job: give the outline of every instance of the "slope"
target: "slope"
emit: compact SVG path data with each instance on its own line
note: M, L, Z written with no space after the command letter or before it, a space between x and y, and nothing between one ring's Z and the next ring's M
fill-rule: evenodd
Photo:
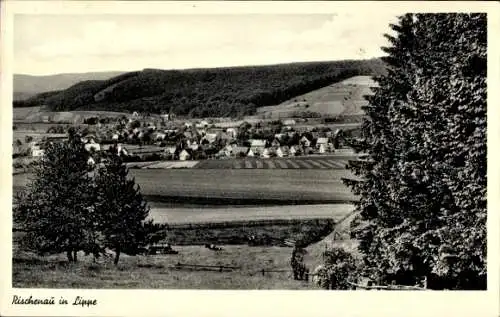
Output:
M90 110L123 111L137 111L155 113L172 112L178 115L194 117L224 117L254 114L258 107L278 104L296 96L357 75L377 75L384 72L384 65L379 59L324 62L297 63L276 65L184 70L165 70L151 69L123 74L108 80L91 80L80 82L62 91L36 96L25 101L15 103L14 107L47 105L52 111Z

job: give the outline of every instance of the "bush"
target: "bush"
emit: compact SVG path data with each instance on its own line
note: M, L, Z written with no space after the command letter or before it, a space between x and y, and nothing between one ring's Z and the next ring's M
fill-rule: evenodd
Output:
M349 282L356 282L357 280L359 270L358 267L359 265L351 253L342 248L335 247L323 253L324 263L321 270L317 272L319 275L316 281L319 286L325 289L338 290L343 290L354 289Z

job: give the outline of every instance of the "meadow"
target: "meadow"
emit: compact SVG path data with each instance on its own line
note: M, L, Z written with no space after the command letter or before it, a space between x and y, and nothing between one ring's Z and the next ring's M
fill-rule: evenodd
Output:
M333 203L350 202L357 199L342 182L341 177L353 177L348 170L298 169L291 170L283 169L163 169L131 169L130 174L140 186L142 193L153 201L160 201L164 199L174 201L178 198L185 198L182 202L196 201L200 203L204 201L217 204L231 205L231 203L249 205L275 202L282 204L289 204L310 202L323 203Z
M218 206L186 204L160 203L152 200L149 205L151 206L150 217L157 222L172 224L183 224L188 223L192 224L216 222L264 220L272 219L277 220L300 219L325 218L329 218L337 220L341 217L351 212L354 208L352 204L334 204L312 205L293 205L271 206Z
M361 116L365 113L361 108L368 103L362 96L372 94L370 87L377 85L369 76L355 76L344 80L312 91L302 95L297 96L274 106L267 106L258 108L257 113L260 117L270 119L276 119L289 117L299 115L303 112L310 112L337 117L340 116Z

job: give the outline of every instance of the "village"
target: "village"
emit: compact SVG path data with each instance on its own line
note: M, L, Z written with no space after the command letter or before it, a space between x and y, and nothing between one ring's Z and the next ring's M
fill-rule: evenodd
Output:
M87 150L93 154L88 163L97 163L100 158L99 153L107 150L112 146L117 145L119 153L126 162L168 161L180 161L214 159L219 160L234 158L256 157L260 158L289 157L309 155L321 155L335 152L341 145L342 129L333 130L326 126L297 126L297 120L289 118L271 121L257 121L252 124L246 121L241 123L233 121L219 122L215 119L191 120L177 120L172 114L162 115L142 115L135 112L131 115L114 118L97 116L86 118L81 125L72 125L78 129ZM27 137L22 151L14 151L14 158L30 158L34 160L44 156L44 148L48 142L63 141L67 139L67 126L49 126L44 136L37 138ZM16 145L22 145L23 141L18 139Z

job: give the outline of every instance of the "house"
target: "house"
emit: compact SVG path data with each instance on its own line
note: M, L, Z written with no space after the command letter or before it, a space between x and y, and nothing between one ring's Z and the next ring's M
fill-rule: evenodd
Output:
M278 147L275 152L278 157L285 157L289 156L289 154L290 150L288 146L281 146L283 147Z
M283 125L287 126L291 125L295 125L296 123L297 122L293 119L287 119L282 121Z
M199 149L199 145L196 143L191 143L189 146L190 149L194 151L198 150Z
M300 140L300 144L304 146L305 147L309 147L311 143L311 141L305 136L303 136Z
M228 128L226 131L227 134L231 135L232 138L236 138L237 136L238 129L236 128Z
M84 146L86 150L90 152L91 151L100 151L101 147L100 148L100 144L96 143L93 139L90 139Z
M40 145L36 144L32 144L30 148L31 156L34 157L40 157L44 156L44 150L40 148Z
M180 152L179 156L179 160L183 161L188 160L191 158L191 154L185 149L184 149Z
M280 145L280 144L279 140L275 138L271 143L271 147L279 147Z
M132 113L132 117L139 117L139 113L135 111Z
M217 138L217 134L215 133L208 133L204 135L201 140L202 142L203 143L204 143L203 140L206 140L209 144L214 143Z
M252 139L250 142L250 147L254 153L254 154L263 152L265 148L266 142L265 140L257 139Z
M263 158L270 158L272 152L271 148L266 148L262 151L260 156Z
M298 153L296 152L299 152L298 146L294 145L290 147L289 151L289 155L294 156Z
M258 154L256 155L253 151L252 149L249 149L246 155L248 156L246 157L253 157L258 156Z
M88 161L87 159L87 164L93 166L91 165L95 165L95 160L91 157L89 157Z
M160 141L164 140L166 138L166 134L162 132L157 132L155 135L155 140Z
M188 122L185 122L184 125L187 129L188 128L192 127L192 123Z
M320 144L318 148L317 146L318 150L318 153L323 154L327 152L328 150L328 145L326 144Z
M324 137L321 137L317 139L316 143L316 147L318 150L321 145L322 145L326 147L328 143L328 138Z
M111 138L111 139L115 141L119 139L119 137L120 137L118 133L114 133Z
M244 156L248 156L249 150L249 148L248 147L236 146L234 148L233 146L232 152L231 152L233 156L237 157Z
M169 146L165 147L165 148L164 152L169 155L174 155L176 153L177 147L175 146Z

